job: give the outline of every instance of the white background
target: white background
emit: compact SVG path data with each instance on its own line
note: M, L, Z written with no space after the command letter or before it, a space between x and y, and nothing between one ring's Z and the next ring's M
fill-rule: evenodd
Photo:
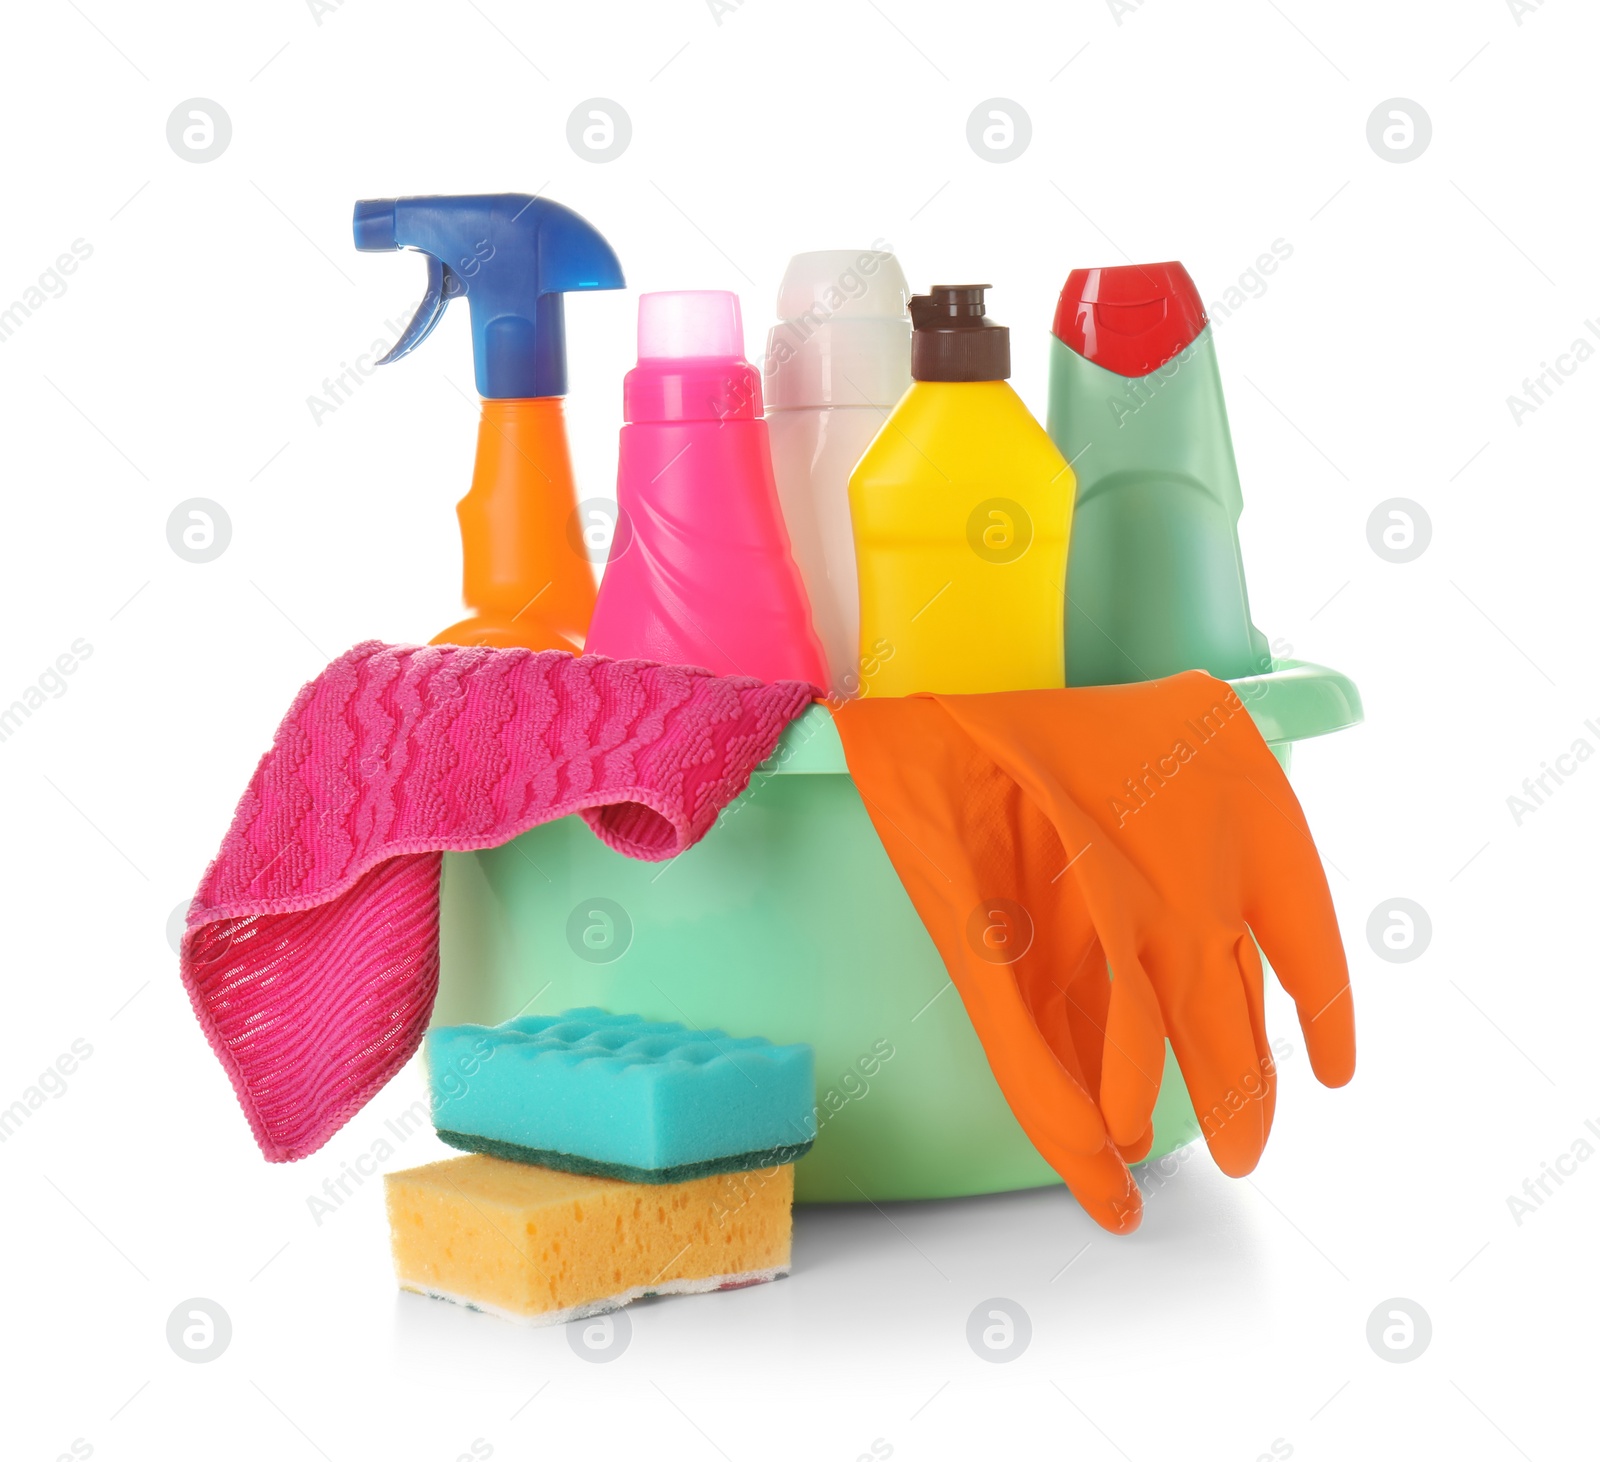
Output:
M1599 1161L1584 1162L1519 1225L1506 1201L1598 1123L1592 835L1600 762L1588 762L1518 826L1505 799L1579 737L1600 748L1594 597L1597 359L1518 425L1506 402L1596 318L1593 70L1600 25L1578 0L1510 9L1504 0L1184 3L945 6L898 0L750 0L718 23L703 0L531 7L498 0L342 5L52 2L8 13L0 304L18 297L78 238L92 255L0 345L5 455L0 702L9 703L80 637L93 653L0 750L7 963L0 1106L80 1039L94 1054L1 1145L6 1457L315 1459L644 1454L691 1458L963 1457L1040 1452L1092 1459L1456 1458L1562 1458L1591 1449ZM1047 325L1070 267L1181 257L1212 302L1280 238L1293 255L1216 329L1247 505L1242 528L1255 619L1282 646L1355 677L1368 724L1298 751L1295 780L1328 863L1355 976L1362 1058L1349 1089L1316 1088L1281 1000L1273 1032L1292 1041L1273 1144L1251 1181L1224 1180L1201 1152L1153 1195L1136 1237L1101 1234L1060 1190L969 1202L801 1212L792 1279L756 1291L635 1306L630 1348L606 1366L579 1360L563 1331L530 1331L394 1291L376 1178L317 1226L306 1201L422 1093L414 1066L326 1150L293 1167L264 1164L186 1005L165 926L193 889L294 689L357 639L423 640L458 612L454 502L467 485L475 422L465 313L318 423L306 402L420 293L421 260L354 253L349 213L360 196L539 189L588 216L617 247L632 289L570 302L571 418L583 492L609 493L637 289L738 288L755 352L790 252L890 241L913 281L992 279L991 314L1012 326L1017 389L1042 414ZM995 1295L1028 1310L1033 1342L1010 1364L985 1364L966 1344L967 1315ZM228 1311L234 1339L214 1363L186 1364L164 1338L168 1313L198 1295ZM192 496L221 502L234 528L227 552L198 566L168 548L167 515ZM566 142L568 113L598 95L628 111L633 142L615 162L586 162ZM1368 1314L1396 1295L1429 1313L1434 1338L1418 1360L1392 1365L1367 1344ZM1392 496L1420 502L1433 524L1427 552L1393 565L1368 546L1368 514ZM984 161L965 140L971 110L997 96L1027 110L1033 142L1015 162ZM1432 943L1409 964L1380 960L1364 933L1372 910L1398 896L1427 909ZM200 165L168 146L167 116L193 96L219 103L233 122L229 148ZM1368 145L1368 114L1402 96L1432 117L1429 149L1397 165ZM441 1155L429 1134L399 1145L396 1168Z

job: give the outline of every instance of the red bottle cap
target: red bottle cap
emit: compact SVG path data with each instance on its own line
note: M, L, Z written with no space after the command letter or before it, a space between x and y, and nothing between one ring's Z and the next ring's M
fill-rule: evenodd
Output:
M1208 321L1193 281L1181 262L1172 262L1071 271L1061 293L1052 331L1056 337L1091 362L1130 379L1150 374L1195 340Z

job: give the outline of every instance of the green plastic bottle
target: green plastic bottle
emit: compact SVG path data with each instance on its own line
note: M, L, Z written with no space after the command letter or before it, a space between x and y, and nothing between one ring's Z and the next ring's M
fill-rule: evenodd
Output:
M1251 621L1237 525L1243 505L1212 334L1197 290L1180 262L1072 271L1061 294L1052 336L1047 430L1078 476L1066 589L1066 679L1070 686L1132 683L1199 667L1222 679L1262 674L1272 668L1268 643Z

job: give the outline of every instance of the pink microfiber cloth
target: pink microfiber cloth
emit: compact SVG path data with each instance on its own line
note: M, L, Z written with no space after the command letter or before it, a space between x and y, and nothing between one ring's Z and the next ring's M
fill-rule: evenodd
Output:
M686 667L513 649L391 646L369 641L350 650L303 688L263 757L191 905L181 952L182 976L203 1029L226 1069L260 1146L270 1161L292 1161L318 1150L402 1067L418 1047L431 1012L438 982L438 894L442 851L493 848L542 823L578 812L607 846L634 858L665 861L702 838L817 691L799 682L765 683Z

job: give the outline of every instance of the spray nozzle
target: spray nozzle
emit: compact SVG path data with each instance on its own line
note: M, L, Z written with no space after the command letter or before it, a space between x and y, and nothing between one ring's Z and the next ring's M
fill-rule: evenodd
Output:
M621 265L606 240L578 214L549 200L520 193L362 200L355 205L353 224L355 248L364 251L420 250L428 257L425 297L404 333L379 364L399 359L427 339L452 297L466 296L471 314L476 381L479 395L490 398L533 398L565 395L566 373L563 295L572 291L623 288Z

